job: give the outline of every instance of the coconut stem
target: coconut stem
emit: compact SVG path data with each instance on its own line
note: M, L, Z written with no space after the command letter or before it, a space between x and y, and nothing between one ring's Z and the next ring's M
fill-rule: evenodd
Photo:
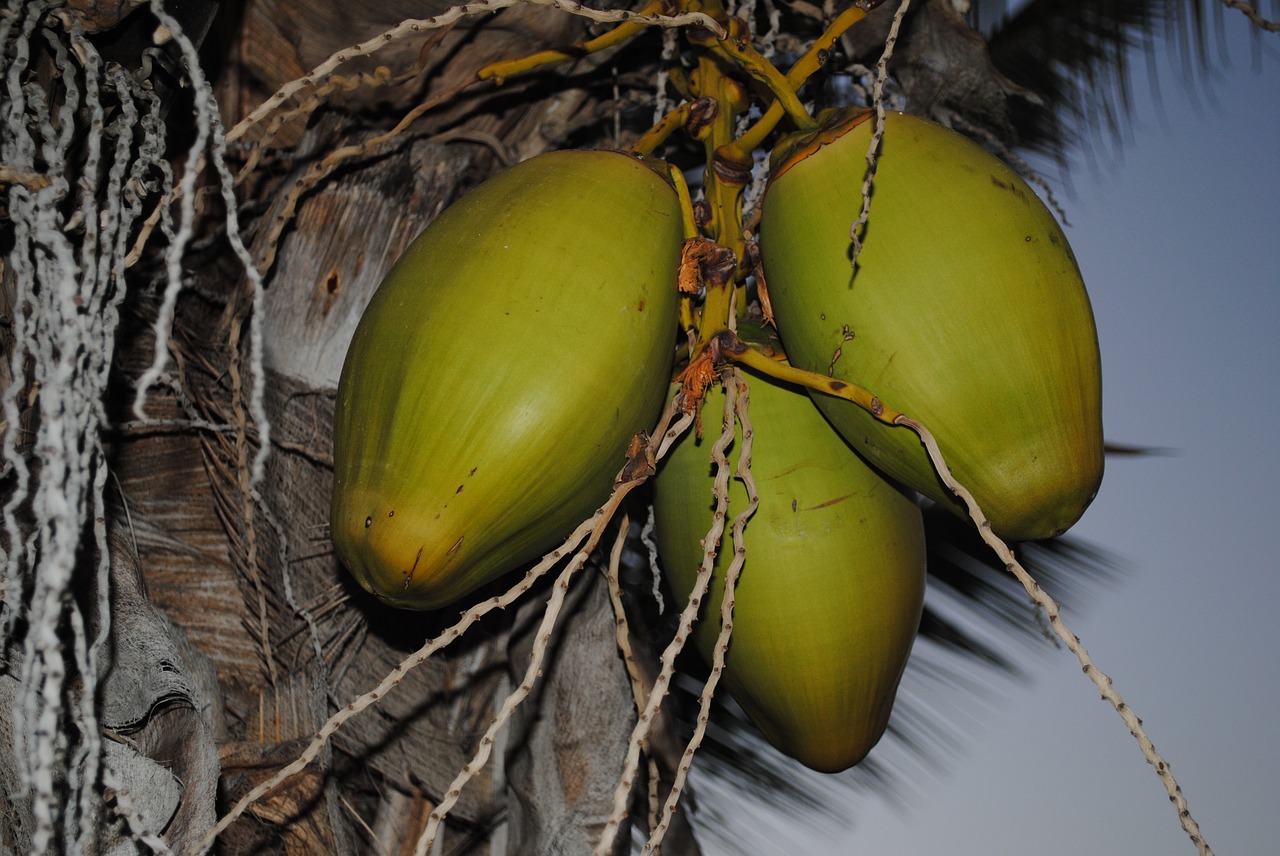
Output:
M706 48L765 87L775 98L775 104L800 130L808 130L816 127L816 122L799 99L795 88L781 71L755 49L751 42L746 23L740 19L732 19L729 24L727 37L719 39L702 38L696 30L690 32L689 41L696 46Z
M629 147L631 151L638 155L649 156L660 146L666 142L674 132L687 126L689 122L692 102L684 102L676 108L667 113Z
M899 412L887 407L879 398L864 388L845 381L807 371L780 361L753 349L731 332L723 331L715 337L720 355L724 358L748 367L771 377L853 402L878 420L890 425L899 424L897 420L905 417Z
M713 43L699 60L697 72L698 96L715 101L716 109L710 112L699 137L703 142L707 163L704 179L704 196L709 215L704 225L706 234L728 253L730 264L703 268L703 278L706 290L693 357L703 353L717 333L730 325L736 285L740 277L738 263L744 252L742 209L746 186L750 182L752 162L750 155L742 156L733 143L738 118L749 106L748 94L742 84L730 77L716 47L721 43ZM729 29L740 36L745 25L735 20ZM690 41L697 46L699 40L691 34Z
M850 6L841 13L786 74L786 81L792 89L797 91L810 77L824 65L829 51L844 33L880 4L884 0L867 0L867 2ZM765 139L775 128L786 113L781 102L774 102L764 113L761 118L738 139L737 144L743 151L751 152L760 147Z

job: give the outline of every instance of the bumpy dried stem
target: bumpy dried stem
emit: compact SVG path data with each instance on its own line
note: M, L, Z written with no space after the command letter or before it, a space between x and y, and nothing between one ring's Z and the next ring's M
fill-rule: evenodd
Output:
M610 554L607 576L610 603L615 616L615 639L624 661L632 691L633 701L637 715L643 710L648 688L636 660L634 648L631 643L631 631L623 602L620 575L621 557L626 543L630 520L625 514L619 524L619 531ZM648 757L649 810L649 829L657 824L659 811L661 806L658 794L659 777L656 761ZM649 751L647 741L640 749L647 756ZM649 559L656 564L652 552Z
M420 73L416 71L395 76L385 66L380 66L371 73L363 72L348 76L332 74L295 108L277 111L258 139L254 141L236 177L237 186L259 166L264 152L271 144L282 127L289 122L303 122L314 112L325 104L330 96L338 91L349 92L362 87L373 88L384 87L405 81ZM428 45L424 47L424 54L429 52L431 45L428 39Z
M885 121L884 89L888 76L888 65L895 48L901 24L910 6L910 0L903 0L894 15L882 54L877 64L872 96L876 115L875 126L869 142L866 157L868 167L861 190L862 207L858 217L850 227L849 233L853 243L851 266L856 269L862 246L861 234L869 218L873 185L880 144L884 133Z
M656 853L675 813L696 753L702 743L710 716L710 708L715 690L723 673L733 626L733 613L736 584L746 559L745 527L759 505L759 496L750 469L753 440L753 431L749 416L749 388L745 375L733 368L724 382L736 384L737 396L735 414L742 431L742 443L738 453L738 464L734 475L744 483L749 503L734 519L732 527L733 558L726 570L720 612L720 632L715 643L710 675L700 695L700 707L694 731L680 760L672 786L663 809L661 821L652 831L642 853Z
M1084 672L1121 717L1138 743L1144 757L1157 773L1178 813L1180 823L1202 856L1212 856L1212 851L1191 814L1186 800L1168 765L1158 752L1142 726L1142 722L1114 688L1112 680L1096 666L1078 636L1071 632L1062 619L1059 605L1020 564L1008 546L992 531L990 522L969 490L956 480L949 469L933 436L924 425L906 415L899 415L894 423L907 427L919 436L937 473L951 491L963 501L982 539L990 547L1048 617L1053 630L1079 661Z
M666 695L675 670L675 661L691 634L699 613L701 601L709 588L715 553L724 530L728 500L728 487L731 470L725 451L734 439L734 408L736 400L736 385L727 383L721 435L712 447L711 454L716 467L715 486L715 509L712 523L704 542L704 557L688 602L679 618L677 632L664 651L661 660L661 668L647 702L632 732L621 776L614 793L614 806L594 852L595 856L608 856L613 850L615 841L625 816L639 762L640 746L649 736L661 704ZM686 414L691 423L693 414ZM679 399L678 395L673 401L673 406Z

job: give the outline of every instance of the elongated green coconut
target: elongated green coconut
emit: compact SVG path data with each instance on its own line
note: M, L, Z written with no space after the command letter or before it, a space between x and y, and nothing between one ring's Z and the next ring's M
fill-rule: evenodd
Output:
M377 290L355 333L341 375L335 415L335 472L330 528L337 554L362 586L397 606L425 609L440 608L549 549L606 499L632 437L655 422L669 379L676 320L676 284L682 229L678 197L663 173L623 153L571 151L541 155L497 175L448 208L408 249Z
M1063 532L1079 518L1099 487L1103 466L1100 359L1091 308L1075 259L1057 222L1032 190L1006 165L967 138L931 122L903 114L888 114L864 242L854 273L849 228L859 216L868 142L875 119L865 113L833 118L816 132L792 140L775 151L771 181L763 201L760 239L767 284L782 338L792 364L863 386L892 408L918 419L934 433L956 478L973 492L998 534L1016 540L1045 538ZM819 407L859 452L884 472L954 510L964 511L935 473L914 433L884 425L845 400L814 394Z
M873 471L830 426L802 392L750 376L748 415L754 436L750 465L760 502L745 531L745 563L736 588L731 640L722 683L773 746L816 770L834 773L863 759L886 730L896 691L918 628L925 584L925 541L921 514L915 502ZM655 482L655 526L663 568L678 598L685 598L693 588L714 506L710 450L719 433L714 415L723 408L724 390L709 393L703 412L707 431L701 441L686 434L663 463ZM724 575L733 555L728 526L715 562L713 589L704 600L694 642L710 663L719 631ZM746 489L736 480L730 488L729 521L747 505ZM730 458L735 468L743 446L740 426Z

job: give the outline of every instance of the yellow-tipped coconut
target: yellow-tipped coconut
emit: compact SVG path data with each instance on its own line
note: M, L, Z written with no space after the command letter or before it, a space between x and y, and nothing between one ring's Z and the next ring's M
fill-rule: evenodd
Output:
M632 437L655 421L668 380L673 349L682 222L676 193L663 174L636 158L617 152L558 152L534 158L495 176L450 207L411 245L376 292L350 345L339 386L335 422L335 472L330 528L338 555L362 586L400 607L440 608L553 546L606 499Z

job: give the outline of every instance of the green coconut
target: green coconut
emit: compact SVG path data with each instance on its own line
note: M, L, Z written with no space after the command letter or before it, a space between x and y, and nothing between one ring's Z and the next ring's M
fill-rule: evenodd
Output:
M772 745L815 770L830 772L846 769L864 758L884 733L920 619L925 585L925 537L917 503L878 475L850 449L802 392L751 376L748 412L754 438L750 464L760 502L745 531L745 562L736 588L731 640L722 683ZM654 501L656 536L664 570L678 598L685 598L693 588L714 506L710 450L719 433L714 415L723 411L724 390L709 392L703 414L707 432L701 440L687 434L670 453L656 477ZM733 554L727 531L715 560L712 592L702 601L702 618L694 633L698 650L710 663L719 631L724 575ZM736 480L730 488L729 520L747 505L746 489ZM735 468L742 446L741 426L730 457Z
M677 195L662 171L623 153L570 151L541 155L499 174L453 204L416 239L386 277L364 313L346 357L337 395L331 533L338 556L363 587L397 606L430 610L444 606L551 548L607 498L632 436L652 427L662 405L672 361L682 223Z
M868 142L875 119L865 113L832 117L816 132L794 138L775 150L771 179L763 201L760 240L766 279L781 336L792 364L866 387L889 407L915 417L933 432L956 478L972 491L999 535L1017 540L1046 538L1063 532L1079 518L1098 489L1103 469L1100 360L1092 310L1074 257L1060 226L1034 192L1005 164L967 138L931 122L904 114L888 114L875 177L872 204L855 273L849 228L859 216ZM964 510L935 473L914 433L885 425L846 401L815 393L815 401L845 438L881 471L954 510Z

